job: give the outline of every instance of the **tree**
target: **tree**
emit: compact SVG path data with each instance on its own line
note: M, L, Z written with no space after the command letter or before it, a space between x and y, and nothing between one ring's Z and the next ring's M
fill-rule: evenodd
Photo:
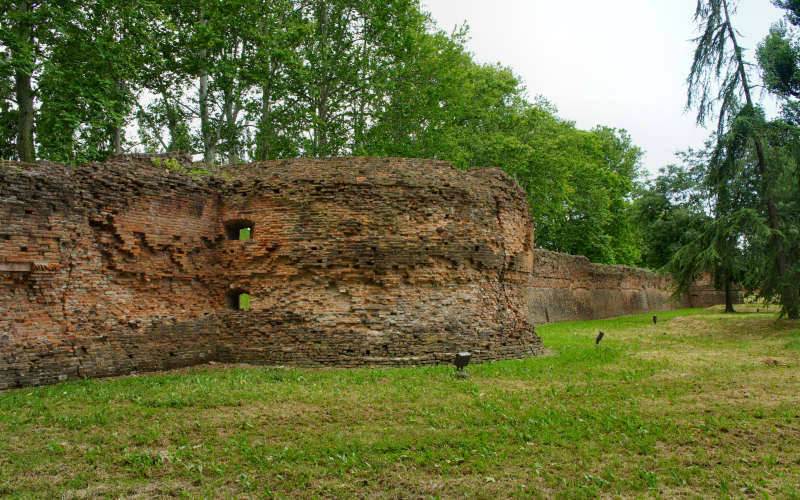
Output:
M637 176L641 151L633 145L626 132L604 127L589 131L577 130L573 123L558 118L554 108L540 97L533 104L527 100L519 80L510 69L501 66L476 64L464 49L460 31L450 35L439 32L431 34L420 33L408 63L396 68L393 80L398 83L389 92L364 145L366 153L418 157L436 157L449 160L459 167L496 166L514 176L527 193L537 232L537 246L584 255L598 262L634 264L639 260L639 244L630 224L630 196Z
M36 19L42 11L31 0L23 0L17 3L16 9L10 6L5 9L3 13L8 15L8 19L14 23L2 30L3 41L10 49L10 58L14 73L14 81L17 110L17 154L21 161L30 162L34 160L35 152L33 128L34 118L34 92L32 83L37 61L36 54L37 50Z
M728 0L698 0L695 18L701 34L696 40L697 46L688 81L687 108L698 107L697 124L704 124L708 116L715 112L715 105L719 104L717 131L718 140L723 136L730 120L741 116L743 124L755 125L761 113L757 108L751 96L747 67L730 16L735 6L730 4ZM755 155L755 174L758 180L760 196L766 206L768 224L772 233L770 242L774 251L774 272L778 281L782 283L779 294L786 314L791 318L797 318L800 314L800 305L794 299L793 284L787 281L787 259L780 233L779 218L772 181L768 166L764 143L756 127L748 129L746 136L752 144ZM740 98L744 98L744 106L740 106Z
M681 155L685 163L681 168L673 166L661 175L655 182L670 193L665 201L668 208L655 219L649 219L648 229L667 229L672 234L671 243L662 242L649 245L663 251L657 253L664 269L670 271L678 284L678 292L685 292L704 272L710 272L725 292L725 312L734 312L733 301L734 283L744 283L748 277L744 263L747 249L758 229L763 227L763 220L755 207L758 203L748 169L752 169L753 163L750 158L730 156L738 149L725 143L738 139L733 132L721 137L713 137L702 151L690 151Z
M403 41L421 25L423 20L417 0L312 0L304 11L304 18L309 20L309 31L300 44L300 54L303 64L294 68L290 77L301 84L296 86L297 104L305 121L303 128L306 132L301 149L310 156L325 156L341 154L356 145L363 146L370 118L381 104L391 69L409 62L402 49Z
M756 271L751 288L758 289L765 299L780 295L783 303L800 303L800 129L793 122L782 119L776 119L761 125L767 146L778 208L780 235L786 259L786 273L781 280L774 271L774 255L775 249L771 243L771 238L766 237L753 241L754 248L748 266ZM782 297L792 293L786 300Z
M76 15L63 23L43 65L38 91L40 106L36 127L41 157L64 162L80 162L105 159L109 153L121 153L125 144L124 129L143 81L143 70L154 51L149 35L151 28L148 20L155 16L146 2L132 1L90 0L82 3Z
M710 217L706 213L705 193L699 186L701 182L697 177L702 171L691 167L692 158L696 158L696 152L690 151L680 155L685 161L681 164L668 166L661 169L658 176L641 188L636 195L633 211L633 219L642 239L642 265L650 269L659 270L665 269L673 256L682 247L698 239Z
M16 144L17 140L16 136L18 113L15 105L14 90L14 73L10 54L8 48L0 45L0 158L13 158L16 154Z
M634 264L640 259L639 236L631 228L631 201L641 154L625 131L607 127L579 130L542 98L529 99L517 74L500 64L478 64L466 48L466 26L449 35L436 29L416 0L56 0L0 1L0 156L29 159L36 157L72 163L105 159L109 154L130 149L150 151L185 150L201 155L207 164L288 157L357 154L442 158L463 169L495 165L515 177L525 189L536 224L539 246L585 255L599 262ZM125 134L135 116L136 134Z
M289 0L272 1L268 0L260 8L261 14L255 21L247 35L254 48L244 77L255 89L246 105L248 120L255 123L256 131L251 144L251 157L261 161L277 158L297 156L300 152L295 138L301 135L297 122L293 98L295 82L288 77L302 65L299 47L304 36L308 35L309 25L303 18L302 5L296 5Z
M14 1L4 0L0 5L0 45L3 49L5 72L10 75L14 90L13 96L4 95L4 105L8 117L13 106L13 115L16 115L15 138L17 159L29 162L34 161L36 153L34 138L36 83L42 66L42 62L64 23L76 14L75 4L68 0L39 1L33 0L24 0Z

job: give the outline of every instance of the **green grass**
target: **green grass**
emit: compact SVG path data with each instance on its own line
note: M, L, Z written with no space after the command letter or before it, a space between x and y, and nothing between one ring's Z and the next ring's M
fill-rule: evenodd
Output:
M239 310L246 311L250 309L250 304L251 296L246 293L241 293L238 297L238 302L239 302L238 306Z
M0 495L15 497L254 497L417 498L462 497L487 498L712 497L800 498L800 325L767 312L726 315L713 311L687 310L661 313L655 326L651 315L551 325L537 329L554 356L468 366L468 379L457 379L451 366L384 369L310 369L209 365L168 373L76 382L0 392ZM593 345L598 329L607 333L600 346Z

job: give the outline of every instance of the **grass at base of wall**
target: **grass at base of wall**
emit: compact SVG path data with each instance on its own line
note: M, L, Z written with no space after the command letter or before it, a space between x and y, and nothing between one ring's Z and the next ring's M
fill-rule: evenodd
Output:
M654 326L651 315L551 325L537 329L553 357L469 365L467 379L457 379L451 366L385 369L305 369L211 365L166 373L63 383L56 386L0 391L0 496L25 497L251 497L420 498L457 497L486 498L670 497L681 496L800 498L800 323L777 319L776 311L727 315L713 309L663 312ZM594 344L599 329L606 333L599 347Z

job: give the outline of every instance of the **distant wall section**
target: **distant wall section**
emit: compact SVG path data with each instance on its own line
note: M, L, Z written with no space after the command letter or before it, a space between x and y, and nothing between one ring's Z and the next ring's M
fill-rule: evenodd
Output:
M669 277L646 270L632 267L595 264L585 257L570 255L536 248L534 259L534 268L529 287L526 292L526 305L527 317L532 324L539 325L553 322L597 319L687 307L701 307L720 303L724 298L707 282L703 282L700 287L694 287L696 293L680 300L672 300L673 283Z

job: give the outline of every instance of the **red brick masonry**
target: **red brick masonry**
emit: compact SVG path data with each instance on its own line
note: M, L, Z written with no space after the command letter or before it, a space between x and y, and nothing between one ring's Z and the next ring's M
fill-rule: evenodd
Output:
M596 264L583 257L535 249L535 269L526 292L526 300L529 322L537 325L552 322L605 318L686 307L704 307L724 303L724 293L716 289L708 274L691 286L687 295L678 300L673 300L673 282L668 276L660 275L647 270L625 266L615 266Z
M285 364L391 365L448 362L456 351L469 350L477 360L526 357L543 353L543 347L531 324L597 315L591 305L599 296L614 306L603 310L615 314L665 308L668 282L639 269L614 268L613 279L582 270L608 268L550 252L537 254L542 274L533 274L533 228L524 194L511 178L495 168L461 172L443 161L363 158L286 160L230 167L219 177L187 174L190 163L178 154L158 157L127 156L75 168L52 163L26 164L0 161L0 389L190 365L214 360ZM251 294L251 310L242 312L233 307L238 292ZM253 226L253 238L247 242L232 239L242 225Z
M543 352L542 342L526 319L524 290L533 265L533 227L522 190L506 175L494 168L462 172L440 161L362 158L289 160L238 166L222 177L192 176L145 157L122 157L105 164L88 164L75 168L54 164L0 163L0 388L50 383L71 378L103 376L189 365L213 360L290 364L424 364L450 360L455 352L469 349L477 360L531 356ZM234 310L231 295L242 291L252 295L250 311ZM239 224L253 224L252 240L230 240Z

